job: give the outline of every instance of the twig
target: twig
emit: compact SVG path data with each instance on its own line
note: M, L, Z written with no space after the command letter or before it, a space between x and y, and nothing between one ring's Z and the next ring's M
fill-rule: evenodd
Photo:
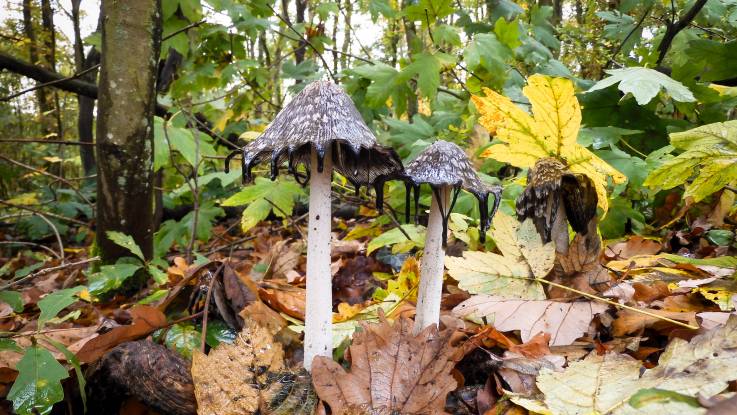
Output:
M101 260L99 256L95 256L78 262L68 263L56 266L43 269L14 281L12 281L0 287L0 291L7 289L13 286L21 283L27 280L32 279L39 276L45 275L52 272L60 270L74 267Z
M70 145L88 145L93 146L96 144L93 142L71 141L59 140L33 139L0 139L0 143L34 143L47 144Z
M540 278L533 278L533 280L542 283L575 293L591 299L609 304L614 306L645 315L677 325L686 328L694 330L698 330L700 328L685 323L644 310L629 306L591 294L569 287L559 284Z
M298 31L294 28L292 24L280 14L269 4L267 5L272 12L296 34L309 46L313 49L313 50L318 56L322 62L327 72L333 81L337 83L337 80L331 70L327 62L318 49L306 38Z
M59 253L60 259L63 265L65 260L64 249L63 243L59 232L56 226L43 214L39 213L34 213L39 217L45 222L46 222L53 232L57 240L59 247Z
M94 204L87 198L77 189L75 188L73 184L66 179L48 172L38 169L24 163L15 160L0 154L0 159L1 159L31 171L53 178L60 181L68 186L83 200L90 206L94 206Z
M196 27L206 22L204 19L197 22L192 23L173 32L169 34L162 37L162 42L167 40L183 32L187 31L192 28Z
M60 258L57 252L50 248L44 245L36 243L23 241L0 241L0 245L20 245L33 246L41 248L46 250L49 252L58 259L60 259Z
M77 219L71 218L57 214L49 212L44 212L27 206L21 205L17 205L6 201L0 200L0 203L13 208L25 210L34 214L41 215L45 215L57 219L66 221L77 224L83 226L88 226L89 224L84 222Z
M249 235L251 236L244 237L232 242L227 245L222 246L214 249L205 253L204 256L208 256L215 253L223 250L228 249L233 246L255 239L257 237L254 235Z
M691 8L677 21L667 25L666 33L664 35L658 48L659 52L658 58L656 62L656 66L660 66L671 46L674 39L677 34L691 23L691 22L706 4L707 0L696 0ZM675 16L675 7L672 2L673 12Z
M25 89L13 94L4 97L0 97L0 102L8 101L12 99L25 94L45 87L52 86L56 84L75 79L80 77L99 68L101 64L96 64L84 70L67 77L60 79L53 80L45 83L38 84L32 87Z
M637 31L644 21L649 14L653 7L652 3L646 10L641 17L637 23L613 52L611 56L604 66L604 68L608 68L611 63L613 62L617 55L621 50L633 34Z
M208 290L206 296L203 312L203 316L201 338L201 352L205 354L205 350L207 331L208 315L209 307L212 291L213 284L219 273L218 271L225 265L224 261L214 276L210 273L211 278L208 286Z
M305 235L301 229L296 223L293 218L289 215L281 208L274 203L269 199L268 198L264 198L264 200L268 202L273 208L279 211L282 215L289 220L291 224L300 235L301 236L303 240L307 240Z

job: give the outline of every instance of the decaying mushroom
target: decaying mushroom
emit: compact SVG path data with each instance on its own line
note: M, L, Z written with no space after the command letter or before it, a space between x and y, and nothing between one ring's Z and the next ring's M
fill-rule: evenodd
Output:
M265 160L270 160L272 180L276 178L281 165L287 161L288 172L302 185L309 183L309 223L307 257L307 280L304 359L304 367L309 370L313 359L317 355L332 356L332 344L331 253L331 193L332 171L336 170L345 177L358 189L363 185L376 187L377 206L381 206L382 190L385 181L399 176L404 172L401 161L393 149L378 145L375 137L364 122L350 97L337 85L328 81L317 81L308 85L282 109L261 136L246 145L242 151L243 180L248 183L251 179L251 170L254 165ZM306 168L303 174L297 169L300 164Z
M417 221L418 202L421 184L430 184L433 193L421 266L421 272L414 330L416 334L427 326L438 323L439 317L444 265L444 254L447 241L448 220L461 188L471 193L479 200L480 216L480 240L483 242L491 220L500 203L501 186L488 186L481 181L464 151L457 145L446 141L438 140L425 150L406 167L407 205L407 221L409 216L411 194L414 190L415 221ZM494 194L494 202L490 213L488 206L489 194Z
M516 209L519 220L523 221L528 217L532 218L544 242L554 241L558 253L564 254L568 251L569 240L567 221L577 233L585 235L590 231L589 227L596 214L598 198L592 182L586 175L570 173L567 167L562 161L555 158L544 158L537 161L535 165L528 171L527 185L522 194L517 200Z

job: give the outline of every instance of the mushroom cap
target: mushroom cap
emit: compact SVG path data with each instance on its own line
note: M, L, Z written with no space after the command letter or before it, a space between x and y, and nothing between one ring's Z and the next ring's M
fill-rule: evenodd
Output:
M527 185L517 200L516 205L516 211L519 218L522 222L528 217L532 218L544 242L549 242L552 237L552 228L560 208L565 209L567 219L573 230L586 236L589 222L595 217L598 200L593 184L586 175L571 173L565 163L558 159L550 157L538 160L535 165L528 170Z
M429 184L434 187L445 186L459 187L479 197L485 197L497 190L494 186L489 186L482 182L464 151L456 144L438 139L407 165L405 172L406 176L414 185Z
M262 135L246 145L243 150L243 163L244 181L250 181L250 170L256 164L267 159L271 160L272 178L278 173L278 166L288 160L290 173L295 173L296 164L302 164L309 168L311 148L318 152L319 170L322 170L322 159L327 149L331 146L334 169L343 175L356 186L372 184L378 179L396 177L403 172L401 161L393 149L379 145L374 135L365 123L350 97L337 85L329 81L316 81L308 85L281 110Z
M414 188L415 196L415 221L417 221L419 191L418 187L422 184L429 184L433 189L436 198L440 200L438 189L443 186L452 186L455 191L450 206L440 206L443 219L443 245L445 245L447 236L447 221L455 202L458 190L461 188L473 194L479 200L480 218L480 240L484 243L486 230L489 228L491 219L498 208L501 198L501 186L491 186L486 184L481 180L464 151L458 145L438 139L413 160L405 169L405 179L407 183L407 220L409 220L409 201L411 188ZM494 202L490 213L488 210L488 194L494 194Z

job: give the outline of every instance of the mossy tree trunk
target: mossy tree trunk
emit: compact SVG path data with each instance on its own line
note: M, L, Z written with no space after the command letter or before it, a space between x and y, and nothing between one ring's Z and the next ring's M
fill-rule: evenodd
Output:
M153 119L156 99L155 92L156 65L159 55L161 39L161 16L159 0L102 0L102 11L104 16L98 104L97 141L97 242L103 261L109 263L129 254L106 237L107 231L118 231L132 236L147 258L151 256L153 248Z

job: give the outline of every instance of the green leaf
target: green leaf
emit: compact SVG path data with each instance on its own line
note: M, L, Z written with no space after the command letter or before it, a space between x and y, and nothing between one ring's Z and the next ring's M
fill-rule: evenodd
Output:
M154 119L154 173L160 169L169 165L170 161L170 153L169 146L166 140L164 130L164 125L165 121L160 117L156 116Z
M455 63L455 58L450 55L443 53L438 53L432 54L424 52L412 56L412 63L403 69L400 74L402 79L408 80L413 77L417 76L418 87L422 96L432 99L436 95L440 82L440 73L442 68Z
M19 347L15 341L11 339L7 338L0 338L0 351L12 351L18 353L22 353L25 351L20 347Z
M412 4L404 9L407 18L413 21L421 21L423 26L434 23L438 20L451 14L455 11L451 0L419 0L416 4Z
M198 131L192 132L192 130L185 128L173 126L164 121L159 129L154 125L155 144L154 165L155 170L168 164L168 160L162 160L166 152L167 157L169 151L168 147L179 152L190 165L194 166L202 162L204 156L215 156L217 153L211 142L210 137ZM167 147L167 150L160 149L161 155L156 149L157 146ZM157 139L157 133L161 136ZM157 157L159 161L157 164Z
M634 18L626 14L621 13L620 11L615 10L613 11L604 11L596 12L596 15L607 22L603 33L606 38L613 41L621 45L620 56L626 56L632 49L638 40L641 39L642 30L642 26L637 27L637 24ZM628 40L622 44L626 39Z
M475 36L464 52L464 58L469 68L474 69L482 67L498 78L499 86L503 83L505 71L507 67L507 62L512 59L512 51L493 34L489 33L482 33Z
M138 302L138 304L140 304L144 305L153 303L166 297L168 294L170 290L166 289L162 289L154 292Z
M698 400L692 397L678 393L673 391L655 388L648 388L646 389L642 389L630 397L628 404L634 408L639 409L647 405L655 404L659 404L671 402L682 402L694 407L700 407Z
M64 355L66 359L74 368L85 412L87 407L87 399L85 390L86 382L81 369L81 365L79 360L74 353L73 353L65 346L59 342L46 336L42 336L44 340L52 345Z
M519 40L520 35L519 30L519 22L515 19L508 22L505 18L500 17L496 22L494 26L494 32L498 40L509 48L513 50L523 43Z
M122 258L115 265L109 265L101 266L99 272L92 274L89 278L89 292L94 296L99 296L107 292L121 287L124 281L135 274L143 266L139 264L125 263Z
M147 265L147 269L149 273L157 284L162 285L168 282L168 274L157 267L153 265Z
M686 185L685 197L693 197L697 203L737 179L737 120L720 123L712 123L686 131L670 135L672 145L678 149L685 150L682 154L665 162L651 173L645 181L644 185L653 188L669 189L685 183L694 175L693 181Z
M436 42L450 44L448 45L459 47L461 46L461 41L460 37L457 27L445 24L442 24L433 29L433 35Z
M315 10L319 16L322 21L327 19L331 13L335 14L339 14L339 7L337 3L333 2L326 2L318 4Z
M646 105L662 90L669 94L674 101L685 102L692 102L696 100L692 93L686 86L662 73L652 69L640 67L630 67L621 69L605 70L610 76L598 82L587 91L588 93L606 88L619 83L619 90L626 94L631 93L635 98L639 105Z
M183 323L172 325L167 332L165 340L166 346L174 350L187 359L191 359L193 350L200 348L201 336L200 332L193 324Z
M141 260L145 262L144 256L139 246L135 243L134 239L130 236L116 231L108 231L106 234L109 239L116 244L126 249Z
M21 293L14 291L9 291L0 291L0 302L4 302L8 304L12 308L15 313L19 313L23 311L24 305Z
M37 303L38 306L41 311L38 320L38 329L41 330L46 322L57 316L59 312L76 301L75 295L85 289L83 285L60 290L47 295Z
M28 275L32 272L40 268L44 265L44 264L43 260L42 262L38 262L19 269L15 271L14 276L16 278L20 278L24 277Z
M737 77L737 40L726 42L722 42L706 39L693 39L688 42L688 46L683 52L685 58L682 64L674 69L674 76L679 75L686 77L694 77L698 76L700 81L718 81Z
M402 225L402 229L410 236L411 240L407 240L407 237L403 234L399 228L394 228L378 236L370 241L367 246L367 255L379 248L401 243L410 243L417 247L424 247L425 226L408 224L406 225Z
M373 65L364 65L353 68L353 72L364 78L371 80L372 82L367 89L366 96L369 105L375 108L384 106L387 100L395 91L400 82L399 72L390 66L383 63L377 63Z
M368 3L368 9L371 16L372 21L376 23L380 14L389 19L393 19L397 17L398 13L392 6L388 0L373 0Z
M265 219L273 208L274 214L279 217L286 218L291 215L295 202L295 198L304 194L303 189L297 184L290 180L279 179L272 182L265 178L257 177L254 184L246 187L223 202L222 206L238 206L248 204L248 207L243 212L241 225L244 233L261 221Z
M206 343L213 348L218 346L221 342L230 343L234 343L237 333L221 320L212 320L207 323Z
M50 413L54 403L59 402L64 399L64 392L60 381L70 376L67 371L53 356L49 351L38 346L31 346L26 352L22 359L18 362L17 369L19 373L8 395L8 399L12 401L15 412L20 415L46 414Z

